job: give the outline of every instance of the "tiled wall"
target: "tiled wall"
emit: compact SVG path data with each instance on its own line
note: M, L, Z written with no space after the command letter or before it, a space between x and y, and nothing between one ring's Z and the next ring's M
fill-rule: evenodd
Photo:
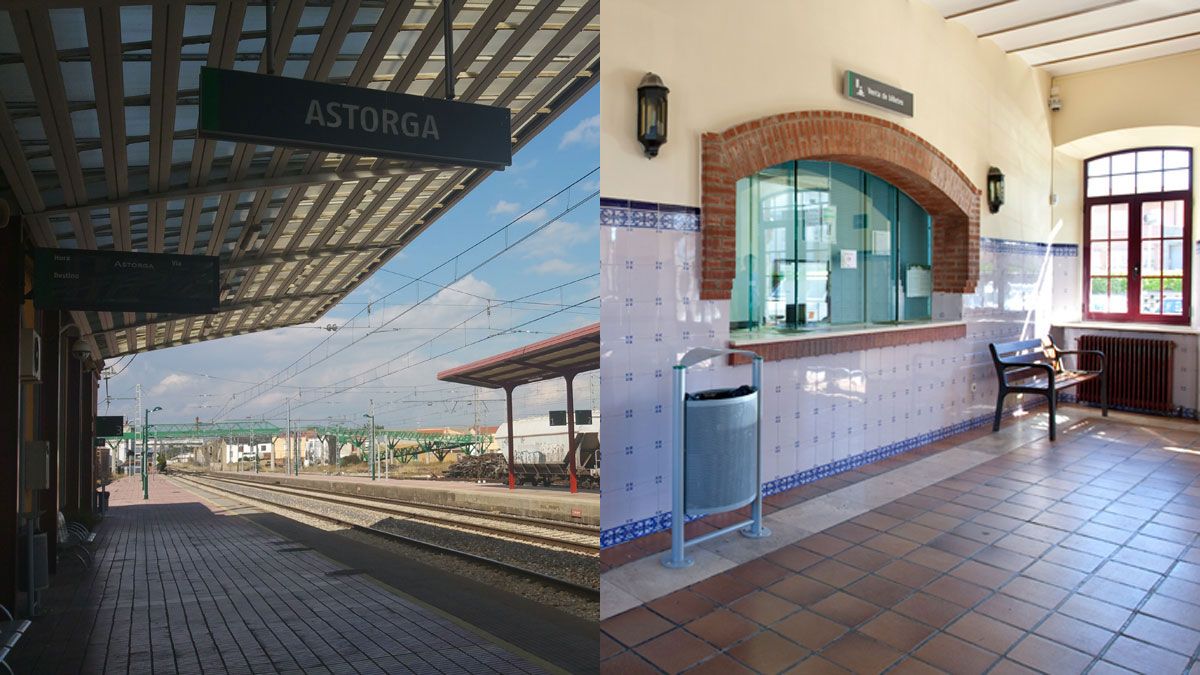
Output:
M988 422L995 406L995 376L986 344L1048 333L1050 312L1071 302L1065 289L1053 293L1057 279L1073 279L1077 247L984 239L981 245L981 274L975 295L936 297L934 316L941 320L963 319L968 325L965 339L886 348L769 363L764 366L763 473L767 491L772 493ZM698 346L728 346L728 301L699 301L698 210L602 198L601 399L603 425L602 546L610 546L670 527L671 368L685 351ZM689 370L688 390L749 382L750 367L711 364Z

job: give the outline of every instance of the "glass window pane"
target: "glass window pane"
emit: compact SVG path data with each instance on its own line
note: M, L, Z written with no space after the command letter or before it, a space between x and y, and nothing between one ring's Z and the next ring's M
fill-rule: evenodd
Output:
M1114 174L1129 173L1133 173L1135 169L1135 152L1129 152L1112 156L1111 172Z
M1124 277L1115 277L1110 279L1109 311L1112 313L1126 313L1128 310L1128 299L1127 295L1128 287L1128 280Z
M1105 196L1109 195L1109 177L1094 177L1087 180L1087 191L1086 196L1090 197L1101 196Z
M1128 238L1129 205L1123 203L1121 204L1114 204L1110 206L1110 239L1124 239Z
M1111 194L1118 195L1133 194L1135 190L1135 174L1128 174L1124 175L1116 175L1112 176Z
M1162 236L1161 231L1162 202L1148 202L1143 204L1142 211L1142 223L1141 234L1142 238L1158 238Z
M1162 219L1163 237L1183 237L1183 200L1173 200L1163 203Z
M1142 279L1142 286L1140 306L1140 310L1142 314L1161 314L1161 279L1157 278Z
M1189 173L1188 169L1176 169L1164 171L1163 190L1168 191L1185 190L1189 188L1188 181L1189 177Z
M1146 150L1137 152L1137 172L1158 170L1162 168L1162 150Z
M1181 277L1163 279L1162 312L1165 315L1172 315L1181 316L1183 313L1183 286Z
M1108 244L1104 242L1091 243L1090 256L1090 274L1094 276L1104 276L1108 274Z
M1090 238L1094 240L1099 240L1108 239L1108 233L1109 225L1108 221L1109 215L1109 207L1106 205L1093 205L1090 212L1091 226Z
M1164 265L1163 275L1183 275L1183 262L1184 248L1183 241L1178 239L1173 240L1169 239L1163 241Z
M1189 166L1189 152L1185 150L1166 150L1164 154L1164 168L1168 169L1179 168L1185 168Z
M1091 160L1087 166L1087 176L1102 176L1110 174L1110 157L1104 157L1099 159Z
M1137 174L1137 193L1153 193L1162 191L1162 173L1157 171L1142 173Z
M1093 278L1091 281L1091 290L1089 298L1089 311L1094 312L1108 312L1108 278Z
M1148 276L1153 276L1161 274L1161 240L1142 241L1141 274Z
M1128 241L1115 241L1110 244L1109 273L1115 275L1127 273L1128 245Z

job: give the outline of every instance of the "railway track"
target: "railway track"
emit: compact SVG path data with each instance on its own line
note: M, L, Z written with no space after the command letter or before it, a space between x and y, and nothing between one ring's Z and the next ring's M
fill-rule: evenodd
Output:
M520 541L541 546L549 546L587 555L599 555L599 529L590 526L448 506L436 505L372 496L354 496L306 487L297 487L206 473L190 475L206 480L236 484L262 490L344 506L368 509L375 512L442 527L450 527L490 536Z
M302 507L264 500L227 489L214 483L220 483L216 478L207 480L194 474L176 474L172 477L202 490L222 492L239 499L247 499L265 502L274 508L301 514L396 542L414 546L478 563L560 589L593 601L599 601L600 589L537 571L523 566L378 528L363 525L325 513L317 513ZM232 480L227 482L258 489L259 484L249 481L238 481ZM317 497L309 497L321 501L330 501ZM354 508L369 508L360 506Z

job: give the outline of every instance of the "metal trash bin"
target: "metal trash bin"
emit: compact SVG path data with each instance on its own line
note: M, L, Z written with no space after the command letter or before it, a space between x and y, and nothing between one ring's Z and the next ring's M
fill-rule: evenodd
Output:
M661 562L668 568L684 568L694 562L685 556L685 547L735 531L751 538L770 537L770 530L763 525L760 437L762 357L750 351L729 349L695 348L686 353L674 367L672 442L672 496L671 551ZM752 384L732 389L713 389L685 395L686 369L710 359L731 355L745 356L752 360ZM690 517L733 510L751 504L750 518L689 539L685 537L685 521Z
M684 481L685 511L688 516L702 515L735 509L751 503L757 495L756 480L758 456L758 393L751 385L735 388L714 389L688 394L685 398Z

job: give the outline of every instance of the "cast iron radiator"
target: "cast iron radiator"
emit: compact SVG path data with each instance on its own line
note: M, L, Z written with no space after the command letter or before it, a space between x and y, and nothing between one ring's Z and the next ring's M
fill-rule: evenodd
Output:
M1114 337L1103 335L1082 335L1078 341L1078 350L1099 350L1105 354L1108 385L1108 405L1168 413L1173 410L1172 397L1173 355L1174 343L1169 340ZM1077 394L1080 401L1100 403L1100 379L1095 379L1079 385ZM1099 367L1098 359L1093 355L1079 355L1081 370L1093 370Z

